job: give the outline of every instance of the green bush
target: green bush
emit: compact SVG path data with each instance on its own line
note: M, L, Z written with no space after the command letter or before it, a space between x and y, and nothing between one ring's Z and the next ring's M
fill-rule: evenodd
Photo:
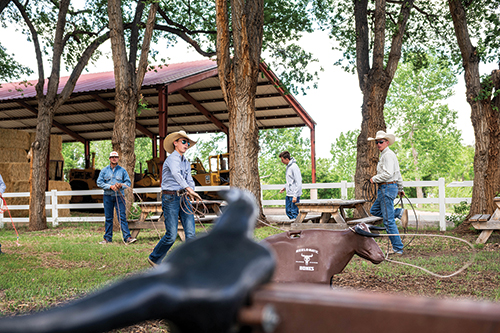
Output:
M454 212L449 216L447 217L448 221L453 222L456 228L457 227L464 221L466 217L469 213L470 208L470 204L469 206L466 201L461 201L459 205L454 205L453 208Z

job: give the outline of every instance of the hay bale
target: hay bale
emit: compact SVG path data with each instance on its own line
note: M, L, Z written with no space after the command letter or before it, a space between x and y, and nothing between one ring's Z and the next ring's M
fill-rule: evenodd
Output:
M24 163L28 163L27 151L25 149L15 148L3 148L1 151L2 158L3 162L11 162Z
M0 173L5 182L12 182L29 180L30 172L30 167L29 163L14 163L8 162L10 163L0 163Z
M18 181L6 183L7 188L6 192L29 192L30 190L29 185L29 181L27 180L25 181ZM29 197L12 197L10 198L6 198L7 203L9 206L16 205L29 205ZM11 210L11 217L29 217L29 210Z
M24 131L5 129L0 129L0 149L7 148L16 148L25 150L29 150L31 141L30 140L30 133Z
M56 181L50 180L49 183L49 190L67 191L71 191L71 187L70 184L64 181ZM58 196L58 204L69 204L70 200L71 200L71 196ZM59 217L69 217L70 215L70 210L68 209L59 209L58 211ZM51 211L47 211L47 216L51 216Z
M64 160L64 158L62 154L62 136L58 135L51 135L50 138L50 160Z

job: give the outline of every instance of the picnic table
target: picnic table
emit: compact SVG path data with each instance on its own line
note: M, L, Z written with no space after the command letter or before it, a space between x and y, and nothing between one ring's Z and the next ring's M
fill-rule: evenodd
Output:
M299 214L294 222L291 226L292 229L307 229L311 228L338 229L345 229L352 225L360 223L373 224L377 224L383 221L381 217L371 216L364 207L366 200L340 200L336 199L317 203L295 203L299 209ZM347 217L346 209L355 209L357 213L355 218L353 217ZM308 219L313 222L305 222L309 213L321 214L318 218Z
M476 244L484 244L488 239L491 235L494 230L500 230L500 197L495 197L493 200L497 207L492 215L488 214L477 214L471 217L469 220L475 229L482 230L481 234L477 237Z
M128 223L129 229L133 238L137 238L137 237L142 229L146 229L165 230L164 220L161 202L140 202L138 204L141 209L141 213L138 220L129 220ZM203 200L202 203L209 209L209 213L213 213L216 215L208 215L195 218L195 223L198 218L201 222L212 223L221 213L222 200ZM184 231L182 225L179 220L178 230L178 234L183 242L185 239ZM194 201L192 206L195 206Z

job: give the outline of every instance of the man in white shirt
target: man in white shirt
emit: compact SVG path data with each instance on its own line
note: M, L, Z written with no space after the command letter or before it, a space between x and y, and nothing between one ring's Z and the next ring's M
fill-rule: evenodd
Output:
M399 234L397 226L395 222L395 218L401 218L406 215L402 208L394 209L394 201L398 194L404 196L403 183L398 160L394 152L388 147L395 142L395 136L392 134L388 134L383 131L378 131L375 138L368 138L369 142L374 140L380 153L379 161L377 167L377 174L370 179L370 182L378 184L377 198L370 209L370 213L375 216L382 217L384 225L388 234ZM403 254L403 245L400 236L389 236L392 246L392 254Z
M302 194L302 179L300 170L294 158L290 156L290 154L287 150L279 154L282 163L286 165L286 186L281 189L279 193L281 193L286 190L286 200L285 204L286 212L287 216L291 219L295 219L299 212L298 208L296 205L296 203L300 202L300 197Z

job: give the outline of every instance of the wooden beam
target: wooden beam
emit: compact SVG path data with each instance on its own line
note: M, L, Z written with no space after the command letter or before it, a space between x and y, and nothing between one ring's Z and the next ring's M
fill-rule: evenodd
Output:
M195 107L211 121L223 132L227 135L228 135L228 128L217 118L213 115L207 110L197 101L190 95L185 91L181 88L178 92Z
M85 143L86 139L81 136L80 135L54 120L53 119L52 124L52 125L58 128L64 132L78 141ZM18 104L21 105L28 110L37 115L38 115L38 110L34 107L28 104L23 101L17 101Z
M114 112L115 112L116 108L116 107L100 96L96 94L94 94L90 95L110 110ZM136 121L136 129L152 139L154 136L154 134L142 125L140 124Z

